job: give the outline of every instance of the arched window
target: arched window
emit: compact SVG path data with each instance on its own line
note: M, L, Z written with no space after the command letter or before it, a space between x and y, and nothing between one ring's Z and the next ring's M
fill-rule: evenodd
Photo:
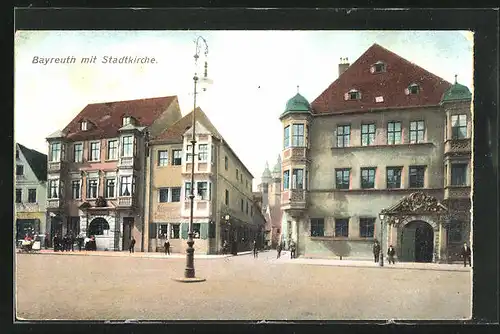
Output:
M386 64L381 61L377 61L376 63L371 66L370 71L373 75L373 73L378 73L385 72L386 70Z
M89 226L88 236L89 235L102 235L104 234L104 230L109 230L110 228L108 222L103 218L100 217L98 218L93 219Z
M408 95L415 95L419 93L420 91L420 86L418 84L414 83L413 83L409 85L408 88L405 89L405 94Z
M351 89L350 91L344 94L344 99L347 100L360 100L361 98L361 92L355 89Z

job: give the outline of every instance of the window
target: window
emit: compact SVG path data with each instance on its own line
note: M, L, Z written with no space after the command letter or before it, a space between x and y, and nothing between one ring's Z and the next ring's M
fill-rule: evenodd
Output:
M373 65L370 70L372 74L373 73L379 73L384 72L386 71L386 67L384 63L380 61L379 61Z
M208 238L215 238L216 236L216 225L214 221L210 221L209 224L208 234Z
M311 218L310 222L311 226L311 237L317 237L324 236L324 219L322 218Z
M86 131L87 129L88 122L87 121L83 121L80 123L81 129L82 131Z
M352 89L354 90L351 90L347 93L345 94L344 99L347 100L357 100L361 99L361 93L359 91Z
M122 157L133 157L134 151L134 146L133 148L134 142L133 144L134 139L133 136L126 136L122 138Z
M375 124L362 124L361 127L361 145L364 146L373 145L375 140Z
M167 237L168 229L168 224L159 224L158 227L158 235L160 238Z
M19 150L16 149L16 159L19 159Z
M336 189L350 189L350 169L336 169Z
M105 180L105 197L108 198L114 198L115 196L115 179L113 178L109 178Z
M463 186L467 185L467 164L452 164L451 167L451 185L456 186Z
M387 184L386 187L389 188L401 188L401 178L402 168L400 167L387 167L387 171L386 180Z
M226 155L224 159L225 170L227 171L228 169L228 158Z
M51 144L50 145L50 161L53 162L59 162L61 159L61 143L53 143Z
M337 147L348 147L350 144L350 125L342 125L337 127Z
M122 121L122 125L125 126L129 124L130 124L131 120L131 117L123 117Z
M180 237L180 224L171 224L171 233L170 238L173 239L179 239Z
M197 193L201 200L209 200L208 183L209 182L197 182Z
M451 117L452 129L452 139L460 139L467 138L467 122L466 115L452 115Z
M246 212L247 216L249 212L249 204L250 203L246 202Z
M361 171L361 188L366 189L376 188L375 187L375 174L376 168L362 168Z
M198 156L198 161L206 162L208 159L208 145L206 144L199 144L198 151L199 149Z
M100 159L100 143L98 142L94 142L90 143L90 154L89 161L99 161Z
M118 140L112 140L108 141L107 155L107 159L110 160L116 160L118 157Z
M251 212L250 214L253 218L253 206L250 206L250 212Z
M239 178L239 171L237 168L235 172L236 174L236 179L238 182Z
M73 161L78 163L83 161L83 144L81 143L77 143L73 145Z
M96 179L88 179L87 182L87 198L97 198L98 196L98 180Z
M285 149L289 147L290 145L290 126L286 126L284 129L284 147Z
M24 166L22 165L16 165L16 174L17 176L21 176L24 175Z
M176 165L177 166L182 164L182 154L181 150L175 149L177 150L172 150L172 165Z
M215 149L214 145L211 145L211 161L212 165L214 163L215 155Z
M180 202L181 190L181 188L179 187L173 187L175 188L171 188L171 202Z
M305 189L308 190L309 190L309 180L308 182L309 176L308 172L306 169L305 176Z
M15 202L18 203L22 203L22 190L20 189L16 189L16 193Z
M199 239L200 237L200 230L201 224L199 223L193 223L193 238L195 239Z
M374 236L374 232L375 218L360 218L359 225L360 237L365 238L373 238Z
M244 203L243 199L240 199L240 208L243 213L244 211Z
M131 196L132 192L133 192L132 187L132 176L122 176L120 180L120 196Z
M424 141L424 137L425 127L424 121L414 121L410 122L410 143L421 143Z
M160 188L159 191L159 203L164 203L168 202L168 188Z
M241 172L240 177L240 183L243 183L243 175Z
M448 231L448 242L451 243L461 243L462 241L462 226L461 222L453 219L449 226Z
M401 122L388 122L387 127L387 143L388 145L401 144Z
M283 172L283 190L289 189L289 183L290 175L289 170L287 170Z
M348 219L343 218L341 219L335 219L335 237L348 237L348 233L349 221Z
M72 194L72 199L80 199L81 195L81 181L79 180L73 180L71 184Z
M303 147L304 145L304 124L293 124L292 127L292 146L295 147Z
M158 160L157 165L160 166L167 166L168 164L168 151L166 150L161 150L159 151L158 152Z
M417 84L412 84L407 88L406 93L406 95L414 95L419 93L420 89L419 85Z
M186 182L185 185L185 199L188 199L191 194L191 184L190 182Z
M424 183L425 167L421 166L413 166L409 168L409 187L412 188L422 188L424 187Z
M28 203L36 203L37 201L37 190L35 189L28 189Z
M187 145L186 150L186 162L191 163L192 161L192 145Z
M49 180L49 189L48 198L52 199L56 199L59 198L59 180L57 179L51 179L53 180Z
M292 189L303 189L303 169L293 169L292 174Z
M228 206L229 206L229 190L226 189L225 192L225 205Z

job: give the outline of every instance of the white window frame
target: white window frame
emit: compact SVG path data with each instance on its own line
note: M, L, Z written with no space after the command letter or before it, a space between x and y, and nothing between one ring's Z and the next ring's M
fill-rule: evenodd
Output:
M80 179L75 179L71 180L71 198L75 200L80 200L82 197L82 180ZM76 182L78 182L79 186L77 197L75 195L73 184Z
M125 126L130 124L131 122L131 117L129 116L124 116L122 119L122 126Z
M73 162L78 163L79 163L83 162L84 152L84 146L83 142L78 142L73 144ZM79 156L77 156L76 151L76 147L78 146L82 147L81 148Z
M99 178L97 177L88 177L86 181L86 198L89 199L97 199L99 196ZM95 197L93 197L92 198L90 185L91 181L96 181L96 188Z
M86 121L81 121L80 126L81 131L87 131L88 129L88 122Z
M91 162L97 162L101 161L101 145L100 141L92 141L90 142L89 143L89 157L88 161ZM97 158L94 160L92 156L92 151L93 153L92 146L93 144L97 144L98 150L97 149L98 154Z
M51 199L59 199L60 195L60 179L56 178L57 179L49 179L48 182L48 191L49 189L48 198ZM56 191L56 195L55 197L51 194L53 194L53 189L57 190ZM54 187L52 186L55 182L55 186Z
M118 155L119 149L119 140L117 139L109 139L107 142L106 156L106 160L111 161L113 161L118 160L119 153ZM110 145L111 143L115 143L114 152L115 153L114 156L111 156L110 153Z
M116 177L105 177L104 180L104 197L108 199L111 199L116 198L117 188L117 182ZM108 181L112 181L110 180L114 181L113 193L111 194L112 196L107 197L108 193L107 194L108 186Z
M167 203L171 202L171 189L167 187L161 187L159 188L158 189L158 203ZM167 196L166 201L161 201L161 192L162 190L166 190L167 192Z
M133 195L134 187L133 182L134 184L134 179L133 175L124 175L120 176L120 183L119 196L122 197L130 197ZM128 189L129 193L130 194L126 195L124 190L123 189L123 185L125 184L130 185L130 189ZM124 183L124 179L128 180L131 182Z
M133 135L126 135L128 136L123 136L121 139L121 157L133 157L134 153L134 141L135 139ZM129 139L131 140L130 143L127 143L127 147L130 147L130 151L129 152L125 150L126 146L125 145L125 139Z
M203 144L198 144L198 161L201 162L207 162L208 160L208 144L205 144L201 143ZM202 151L202 147L204 148Z
M50 144L50 152L49 150L50 158L50 162L60 162L62 157L62 143L60 142L54 142ZM59 150L54 150L55 145L56 146L58 146ZM57 152L57 154L54 154L54 152Z

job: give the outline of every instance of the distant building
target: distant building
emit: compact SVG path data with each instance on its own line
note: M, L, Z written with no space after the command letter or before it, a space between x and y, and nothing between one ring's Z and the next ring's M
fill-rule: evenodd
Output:
M283 127L283 149L281 206L283 213L282 234L287 246L292 239L298 244L298 255L309 257L342 257L367 259L372 257L372 243L381 237L380 213L385 212L384 246L394 245L399 261L444 262L457 259L460 244L471 241L470 209L471 205L471 138L472 134L471 95L469 89L456 81L452 84L374 43L352 66L344 58L339 65L339 77L311 103L298 93L288 101L285 111L280 117Z
M98 250L120 250L127 249L132 235L136 240L136 250L144 249L144 237L145 169L148 137L157 135L181 118L177 96L164 97L89 104L62 130L50 135L47 140L49 146L48 167L48 189L47 210L51 216L52 236L56 233L62 236L69 232L95 235Z
M45 234L50 230L50 226L47 226L46 208L47 180L47 155L41 153L35 150L30 149L20 144L16 144L16 162L15 173L16 173L15 186L16 240L23 239L26 234Z
M282 219L280 198L281 190L281 158L279 155L276 164L271 173L267 161L266 163L264 171L261 177L261 182L258 187L260 196L262 199L262 212L266 220L265 231L265 244L270 247L275 248L281 239L281 219Z
M186 242L188 235L191 202L189 196L193 186L195 197L193 211L193 229L195 240L194 248L196 253L215 254L221 250L224 241L236 241L238 251L251 249L252 241L259 238L263 228L255 216L252 189L253 176L226 142L201 109L197 108L195 112L196 119L195 174L194 186L191 182L191 163L192 111L160 134L151 138L146 169L147 173L146 202L150 204L146 209L145 217L148 229L148 251L161 251L165 240L169 239L173 252L184 253L187 247Z

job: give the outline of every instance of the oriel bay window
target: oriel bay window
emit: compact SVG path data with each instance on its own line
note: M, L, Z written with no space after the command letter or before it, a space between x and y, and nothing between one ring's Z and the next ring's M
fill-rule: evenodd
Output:
M77 143L73 145L73 162L82 162L83 160L83 143Z
M132 184L133 180L133 179L131 175L127 175L129 176L122 176L120 180L120 196L131 196L133 192Z
M89 157L89 161L100 161L100 142L91 142L90 145Z
M468 165L464 163L453 163L451 166L451 185L456 186L463 186L467 185L467 173Z
M425 174L425 166L410 166L409 171L409 187L412 188L423 188L424 186Z
M324 236L324 218L311 218L310 222L311 224L311 237L320 237Z
M336 189L349 189L350 187L350 169L337 169L335 170L336 174Z
M304 189L303 184L304 174L304 170L302 169L293 169L292 174L292 189L297 189L299 190Z
M361 171L361 188L366 189L370 189L375 188L375 180L376 168L362 168Z
M115 196L115 179L113 178L107 178L105 181L105 197L108 198L114 198Z
M197 182L197 193L201 200L210 200L209 195L208 182Z
M48 194L48 198L52 199L56 199L59 198L60 189L59 186L59 179L52 179L50 180L49 181L49 188L48 186L49 191Z
M122 157L133 157L134 151L134 140L133 136L126 136L122 138Z
M350 145L350 125L341 125L337 127L337 147L349 147Z
M387 167L387 173L386 178L387 184L387 188L401 188L401 178L402 168L400 167Z
M50 157L49 157L51 162L57 162L61 161L61 143L57 142L55 143L51 143L50 146Z
M87 198L92 199L94 199L98 197L98 179L87 179Z
M424 142L425 125L424 121L413 121L411 122L410 123L410 143L420 143Z
M401 144L401 131L402 133L401 126L401 122L388 122L387 127L387 144L390 145Z
M465 114L461 115L452 115L451 117L452 129L452 139L460 139L467 138L467 119Z
M284 148L288 148L290 145L290 126L286 126L284 129Z
M289 170L287 170L283 172L283 190L285 190L289 189L289 186L290 174Z
M373 238L374 236L374 232L375 218L360 218L359 223L359 229L360 237L363 238Z
M186 182L185 185L185 192L184 190L185 195L185 199L189 199L189 197L191 194L191 182Z
M208 159L208 144L199 144L198 147L198 160L202 162L206 162Z
M349 233L348 232L349 223L349 219L345 218L338 218L340 219L335 219L335 237L348 237Z
M304 145L304 124L293 124L292 127L292 146L295 147L303 147Z
M159 150L158 152L157 165L160 166L167 166L168 164L168 151L166 150Z
M118 140L110 140L108 141L107 154L107 160L117 160L118 158Z
M72 192L72 199L80 199L81 197L81 181L79 180L73 180L71 184Z
M362 146L366 146L373 145L375 141L375 124L362 124L361 127L361 144Z

